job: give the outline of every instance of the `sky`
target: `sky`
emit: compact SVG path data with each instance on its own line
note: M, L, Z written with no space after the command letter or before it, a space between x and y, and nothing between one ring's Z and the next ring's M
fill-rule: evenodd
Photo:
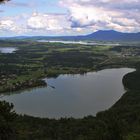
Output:
M76 35L88 34L99 30L114 30L122 32L140 32L140 0L12 0L0 5L0 37L9 36L47 36Z

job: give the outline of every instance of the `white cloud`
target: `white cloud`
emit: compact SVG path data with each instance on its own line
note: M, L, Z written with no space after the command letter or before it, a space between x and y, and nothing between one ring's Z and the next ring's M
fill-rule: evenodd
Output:
M29 28L34 29L53 30L51 31L55 30L60 31L66 29L68 29L70 26L70 24L66 19L65 15L59 14L45 14L33 13L31 17L27 20L27 24Z
M0 21L0 31L3 32L8 32L12 33L21 34L27 32L26 26L25 28L24 26L26 25L18 24L20 23L16 21L18 20L14 17L15 18L11 18L7 17L8 18L2 19Z
M140 10L140 1L138 0L92 0L70 0L64 1L66 0L61 0L60 3L60 5L65 7L68 8L69 12L69 20L73 23L70 25L74 28L84 28L91 27L94 31L95 27L98 29L112 29L125 32L136 32L140 31L140 14L139 16Z
M0 21L0 29L11 29L14 23L12 20L4 20Z
M0 32L9 32L7 31L17 34L29 34L34 35L35 32L38 35L63 35L68 34L66 35L77 34L83 34L95 31L97 30L112 29L119 31L126 32L140 32L140 0L59 0L59 7L67 9L68 12L64 14L59 14L55 10L56 14L52 12L52 14L48 13L43 13L35 12L32 14L30 13L26 14L26 12L15 16L8 17L4 17L0 19ZM12 6L26 7L26 6L31 8L31 11L34 11L32 2L38 0L32 0L31 2L27 3L16 3L12 2L8 4ZM47 8L46 11L47 12Z

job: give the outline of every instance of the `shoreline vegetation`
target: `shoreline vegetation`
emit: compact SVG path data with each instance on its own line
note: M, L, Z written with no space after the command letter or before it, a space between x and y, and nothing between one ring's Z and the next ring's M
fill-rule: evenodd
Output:
M0 76L4 75L7 76L9 82L12 83L18 80L24 81L33 77L38 79L50 72L50 76L59 74L63 70L67 70L67 72L74 69L76 71L81 68L91 70L106 68L111 67L131 67L137 69L134 72L126 74L123 78L123 82L124 86L127 90L120 100L115 103L110 109L100 112L95 116L88 116L81 119L67 118L62 118L58 120L54 119L40 118L24 115L20 115L16 114L13 110L13 105L10 104L3 101L0 102L0 116L1 120L0 127L0 138L6 140L31 140L29 139L41 140L94 140L116 140L139 140L140 138L140 71L140 46L96 46L66 45L58 43L53 44L26 42L14 42L15 44L20 46L16 53L10 54L0 54L1 62L1 71ZM9 75L16 73L15 79L9 78ZM9 46L8 42L4 42L2 46ZM7 66L3 62L7 62Z
M87 73L90 72L95 72L106 69L117 68L122 68L122 66L118 66L114 67L113 65L113 67L105 66L107 67L99 68L95 70L77 69L68 71L66 70L57 70L51 71L47 74L42 75L40 79L40 77L37 79L30 79L22 81L17 81L10 84L7 84L7 83L6 79L1 80L0 82L1 86L4 85L3 88L0 88L0 95L1 93L5 94L3 93L8 93L8 92L10 93L18 91L26 90L34 88L43 87L48 86L48 83L42 79L47 78L57 78L59 75L64 74L69 74L73 75L78 74L82 75Z
M139 111L140 103L140 85L138 88L136 83L140 83L140 67L135 66L136 70L136 71L126 74L123 78L123 83L125 87L127 90L125 94L110 108L107 110L100 112L95 116L88 116L81 119L67 118L62 118L57 120L55 119L41 118L24 115L19 115L15 114L15 112L10 113L10 115L14 116L12 122L8 122L9 126L8 127L12 128L12 133L10 137L11 139L9 140L15 139L15 138L19 140L28 140L32 139L43 140L49 139L50 140L67 140L65 139L72 140L93 140L93 138L96 140L138 140L140 137L140 133L139 135L140 129L140 109ZM3 103L7 105L8 107L8 103ZM12 111L13 109L13 105L11 109ZM134 86L129 86L132 85Z
M83 74L88 72L102 70L100 69L112 68L131 67L140 60L139 53L140 55L140 47L132 45L127 46L127 44L123 45L116 46L100 45L91 45L73 44L53 43L45 42L23 41L8 41L0 41L0 47L5 48L17 48L13 53L0 53L0 60L1 58L0 67L0 93L10 92L35 87L42 86L46 86L44 81L40 79L47 77L56 77L61 74Z
M4 85L3 88L0 88L0 95L2 92L2 94L10 92L9 93L25 90L26 90L34 88L43 87L48 86L48 83L42 79L47 78L57 78L59 75L64 74L69 74L73 75L78 74L83 75L89 72L95 72L106 69L115 68L123 68L120 66L117 67L106 67L99 69L93 70L79 69L81 70L77 69L68 71L66 70L58 70L50 71L52 72L48 73L48 75L44 74L44 76L42 75L40 79L40 77L37 79L30 79L22 81L17 81L13 83L9 84L6 83L6 79L1 80L0 82L1 86Z

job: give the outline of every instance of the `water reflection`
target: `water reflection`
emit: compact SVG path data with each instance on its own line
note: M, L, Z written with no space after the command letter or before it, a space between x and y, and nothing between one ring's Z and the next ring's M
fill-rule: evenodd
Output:
M13 47L0 47L0 53L12 53L16 51L17 49Z
M59 77L55 78L45 79L48 83L50 85L54 87L56 88L54 88L50 87L50 86L42 88L37 88L30 91L24 91L20 94L15 94L2 98L10 102L14 103L15 107L15 110L19 113L31 115L41 117L57 118L64 117L71 117L80 118L89 115L94 115L98 112L107 109L113 105L122 95L125 91L123 86L122 83L122 77L127 73L134 71L134 69L126 68L123 68L119 69L108 69L96 72L87 73L86 75L60 75Z

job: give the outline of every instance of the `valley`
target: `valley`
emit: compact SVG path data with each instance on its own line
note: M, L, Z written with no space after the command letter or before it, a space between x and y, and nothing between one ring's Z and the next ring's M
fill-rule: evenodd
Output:
M9 92L40 86L47 86L47 84L41 79L47 77L56 77L60 74L81 74L93 71L97 71L103 69L110 68L131 67L133 68L135 63L139 62L140 58L139 56L140 50L139 46L128 46L122 45L116 46L110 45L91 45L73 44L53 43L45 42L23 41L1 41L1 45L0 47L5 48L14 46L17 50L12 53L0 53L0 60L1 58L0 67L1 67L0 72L0 78L1 76L0 84L1 82L0 89L0 93Z
M0 102L2 116L4 115L9 115L9 120L7 117L6 123L3 124L4 130L14 139L26 140L30 139L45 140L47 139L52 140L60 139L61 140L83 140L88 139L103 140L137 140L140 138L139 133L139 119L139 87L140 55L139 57L140 50L139 45L130 44L110 45L96 45L74 44L65 44L58 42L53 43L49 42L20 41L2 40L0 44L2 48L10 48L16 47L15 51L10 53L8 52L0 52L0 76L1 78L0 83L1 100L6 99L4 100L10 101L15 95L16 99L21 96L21 99L25 102L21 102L23 109L28 99L29 103L34 98L37 104L37 99L41 99L41 94L43 98L42 104L44 104L43 100L46 99L46 92L42 93L39 90L39 94L29 93L35 90L34 88L41 89L51 88L49 80L50 78L54 78L54 84L61 74L78 74L82 76L89 72L96 72L100 70L115 68L134 68L137 70L131 73L127 72L128 74L123 77L123 84L127 91L123 94L126 91L121 90L118 97L108 106L102 110L106 109L106 111L97 112L93 115L90 115L88 111L83 118L81 114L76 118L72 117L63 117L61 112L60 117L64 118L54 119L54 115L49 118L40 118L27 115L23 115L15 113L18 106L15 101L15 107L13 112L13 105L4 101ZM51 104L50 96L60 96L60 94L52 93L52 95L47 95ZM84 101L87 97L91 100L91 96L85 96L84 95ZM52 85L51 86L55 88L51 90L57 90L56 86ZM37 105L35 104L27 108L33 107L31 110ZM117 75L112 73L112 78ZM116 91L109 93L114 93L116 97ZM87 106L86 112L89 108L93 108ZM44 78L48 78L45 83ZM61 93L61 97L66 95ZM16 100L17 104L21 100ZM66 112L71 110L66 108ZM102 84L100 82L96 87ZM86 80L86 76L82 78ZM117 83L120 84L121 80ZM93 93L92 89L90 94ZM40 96L35 99L36 96ZM57 104L56 107L60 107ZM111 79L115 82L116 80ZM96 88L91 85L94 89ZM111 101L110 99L107 103Z

